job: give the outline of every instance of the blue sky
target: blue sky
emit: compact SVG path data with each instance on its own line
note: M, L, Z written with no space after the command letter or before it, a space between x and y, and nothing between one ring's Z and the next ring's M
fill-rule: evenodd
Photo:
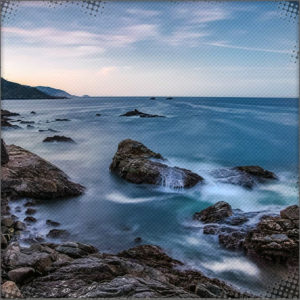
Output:
M89 16L77 5L67 4L50 8L46 3L30 1L21 3L14 18L5 21L2 28L2 76L9 80L35 86L44 85L63 89L73 94L99 96L199 96L274 97L298 97L298 65L290 57L296 43L298 35L297 22L290 22L280 16L275 2L208 2L132 1L124 2L109 1L104 5L103 13L96 16Z

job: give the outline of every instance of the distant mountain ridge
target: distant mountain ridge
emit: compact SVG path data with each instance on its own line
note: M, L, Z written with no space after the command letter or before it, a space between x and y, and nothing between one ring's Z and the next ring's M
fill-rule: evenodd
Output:
M38 88L20 84L6 80L3 78L1 78L1 100L16 99L62 99L71 97L73 96L62 90L55 89L48 87L40 87Z
M51 87L41 86L36 86L35 88L42 92L55 97L67 97L65 98L77 97L70 94L65 91L60 89L56 89Z

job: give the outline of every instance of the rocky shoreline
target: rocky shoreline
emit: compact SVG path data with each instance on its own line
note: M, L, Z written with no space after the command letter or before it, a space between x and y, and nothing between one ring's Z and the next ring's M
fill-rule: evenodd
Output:
M184 270L183 263L168 256L160 247L153 245L142 245L114 254L101 253L94 246L68 240L68 231L58 228L60 224L51 220L44 220L50 228L47 236L53 238L62 238L67 240L59 243L52 243L36 238L30 240L30 247L21 247L20 240L21 232L30 231L30 224L36 221L34 216L37 206L34 199L48 201L81 195L85 189L82 185L72 182L64 172L40 157L20 147L13 145L7 145L1 139L1 197L1 253L1 293L4 298L16 298L39 297L43 298L84 297L140 297L229 298L255 297L250 293L243 292L220 280L207 277L199 271ZM245 213L240 210L235 210L227 203L221 201L193 215L194 222L202 222L204 233L218 235L219 244L230 250L243 251L245 255L262 259L267 263L294 264L299 261L299 209L296 205L285 208L279 215L263 215L256 224L248 225L249 217L260 212ZM191 188L199 184L205 184L205 178L187 169L169 166L162 155L151 150L138 141L127 139L120 143L110 166L111 172L129 182L137 184L168 185L174 188ZM275 174L258 166L240 166L216 171L212 174L221 181L230 184L237 184L249 190L256 185L279 179ZM23 222L10 212L9 202L21 198L30 198L25 204L27 216Z

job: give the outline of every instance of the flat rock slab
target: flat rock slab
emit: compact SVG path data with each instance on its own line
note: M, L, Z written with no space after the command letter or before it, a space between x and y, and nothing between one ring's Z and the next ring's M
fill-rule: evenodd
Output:
M42 199L52 199L77 196L83 193L84 189L82 185L70 181L67 175L57 167L38 156L20 147L13 145L6 146L9 156L9 162L2 166L1 180L2 186L2 197L19 198L26 197Z

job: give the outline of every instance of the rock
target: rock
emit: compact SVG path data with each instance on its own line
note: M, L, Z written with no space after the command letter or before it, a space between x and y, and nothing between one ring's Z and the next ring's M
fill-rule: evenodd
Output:
M24 223L20 221L16 221L14 225L15 229L21 231L25 230L26 227Z
M20 114L8 111L9 110L2 110L1 108L1 117L6 117L15 116L19 116Z
M174 97L168 97L165 99L170 100L174 99L172 98Z
M35 206L36 205L36 201L32 200L28 201L23 205L26 207L31 206Z
M59 132L56 130L54 130L50 128L46 129L40 129L39 132Z
M231 206L227 203L223 201L221 201L201 211L194 214L193 218L200 221L204 223L217 223L232 215L232 210Z
M271 180L276 180L277 178L275 174L262 168L258 166L239 166L234 168L226 169L220 169L212 172L212 175L217 178L220 182L232 184L241 186L248 189L252 189L257 183L265 183Z
M294 206L290 206L280 212L280 214L281 218L286 219L295 220L299 220L299 207L296 205L292 205Z
M46 219L46 224L50 226L54 226L54 227L62 225L58 222L54 221L48 219L47 221Z
M37 219L31 216L28 216L23 220L28 223L33 223L37 222Z
M298 206L294 205L286 208L280 212L280 216L263 216L255 228L248 232L244 244L248 254L258 256L268 260L284 262L291 261L298 261L299 255L299 217L297 213L299 210Z
M55 142L53 141L60 142L68 142L75 143L74 140L68 137L55 135L55 136L50 137L46 137L43 141L44 142Z
M100 113L96 113L96 116L101 116L101 114Z
M28 126L27 124L27 128L31 129L30 128L32 129L35 128L35 127L29 124Z
M16 128L21 128L20 126L14 125L13 125L9 122L8 121L6 118L1 118L1 127L7 127L14 128L18 129Z
M7 151L6 148L5 141L4 143L3 139L1 139L1 165L2 165L6 164L9 160L9 156Z
M47 235L48 238L54 238L52 239L60 238L64 239L70 236L70 234L67 230L61 229L53 229L49 231Z
M70 298L127 297L149 298L156 297L183 297L194 298L203 295L213 297L236 297L238 298L252 295L243 294L223 282L216 279L211 279L197 271L183 271L176 268L182 265L182 263L171 258L164 253L160 247L149 245L144 245L124 251L117 255L92 253L84 257L68 260L66 255L60 258L56 253L51 273L40 276L22 286L22 292L25 297L42 298ZM50 245L56 251L60 246Z
M3 249L7 247L8 243L6 238L4 234L1 233L1 248Z
M142 238L140 237L138 237L134 239L134 242L137 243L141 243L142 242Z
M36 114L36 112L34 111L29 112L32 114Z
M136 109L135 110L124 113L126 114L119 115L122 116L130 117L133 116L138 116L142 118L147 118L160 117L164 117L166 116L154 115L141 112Z
M1 219L1 225L7 227L12 227L14 225L14 221L12 217L5 217Z
M25 214L30 215L31 215L35 214L37 210L32 208L28 208L25 213Z
M60 122L67 121L71 121L69 119L65 118L57 118L54 120Z
M59 245L59 246L55 248L56 251L67 255L73 258L78 258L86 256L93 253L97 253L98 251L96 248L90 245L88 245L80 243L70 242L66 242L68 243L63 243Z
M77 196L83 193L84 187L69 180L66 174L56 167L34 154L20 147L13 145L9 145L7 148L10 158L9 162L2 167L1 174L2 200L9 197L14 199L21 198L53 199L73 196Z
M156 97L151 97L150 100L156 100Z
M220 234L218 238L219 239L219 243L225 247L225 248L233 250L238 250L243 248L243 244L247 233L245 231L241 231L238 230L234 231L233 232Z
M23 297L19 289L15 283L16 282L11 281L7 281L1 285L1 296L4 298L12 298L10 299L19 298L23 298Z
M20 124L33 124L36 122L32 121L28 121L20 120Z
M203 181L203 178L197 174L185 169L176 167L170 167L160 162L151 160L154 159L163 160L163 157L158 153L152 151L139 142L128 139L121 142L110 166L110 171L132 183L142 184L164 185L176 188L187 188L195 186L198 183Z
M34 277L35 271L33 268L29 267L22 267L20 268L19 268L9 271L8 274L9 279L17 283L18 284L22 284L29 281Z

